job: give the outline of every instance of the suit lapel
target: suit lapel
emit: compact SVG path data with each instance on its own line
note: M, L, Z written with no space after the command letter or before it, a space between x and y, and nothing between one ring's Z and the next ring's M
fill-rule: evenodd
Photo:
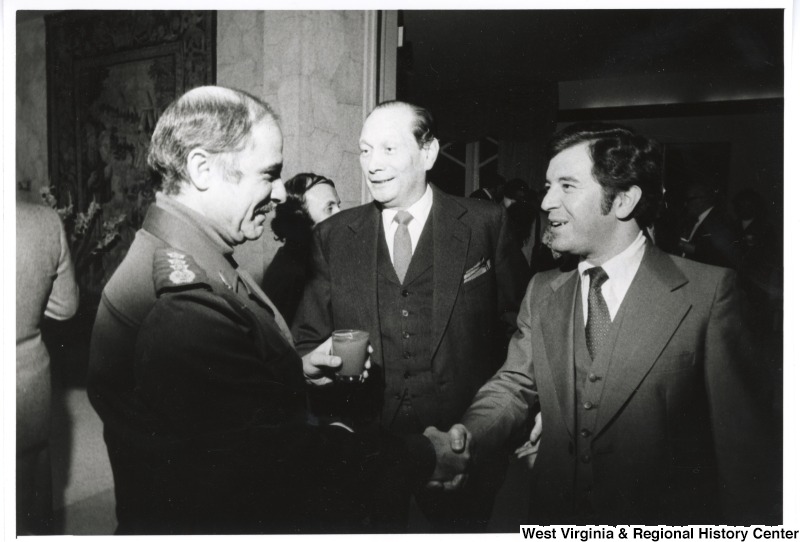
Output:
M678 269L669 257L658 249L648 246L640 267L626 295L618 315L623 317L612 354L612 361L608 373L595 427L595 433L601 431L628 399L648 373L690 308L692 304L676 291L687 282L685 275Z
M358 309L359 319L370 333L370 343L374 350L373 357L377 360L383 360L378 307L377 284L378 262L378 243L384 243L379 210L375 205L364 205L362 213L358 214L348 226L352 235L351 246L355 249L348 251L348 257L344 260L345 268L344 277L348 290L347 295Z
M548 363L553 377L553 383L556 389L558 401L565 425L570 435L574 433L575 405L574 349L572 338L574 334L574 317L575 297L578 293L577 271L561 274L550 284L553 292L541 313L542 317L540 320Z
M433 204L430 217L433 221L434 278L432 343L431 358L437 350L443 337L454 306L462 282L470 240L470 229L459 219L467 210L433 186Z

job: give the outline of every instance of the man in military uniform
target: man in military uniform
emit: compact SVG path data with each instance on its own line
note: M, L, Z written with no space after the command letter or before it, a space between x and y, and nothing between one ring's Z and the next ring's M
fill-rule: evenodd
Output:
M363 529L366 520L381 522L381 510L368 509L368 502L387 505L432 475L435 462L433 445L449 445L448 434L435 432L392 441L353 434L339 423L313 428L306 421L303 363L293 347L290 333L274 305L233 258L233 245L260 237L272 202L283 200L281 132L270 106L243 92L217 87L201 87L190 91L167 107L154 131L147 162L162 177L162 187L124 261L105 288L92 335L88 396L104 423L104 432L115 480L119 533L233 533ZM336 365L328 342L309 354L315 359L307 366ZM438 462L433 477L447 480L447 462ZM453 462L467 461L468 453L452 458Z

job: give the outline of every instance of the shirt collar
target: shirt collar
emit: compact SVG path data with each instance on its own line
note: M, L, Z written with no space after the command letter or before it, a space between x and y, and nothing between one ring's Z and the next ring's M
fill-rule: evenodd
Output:
M644 255L644 250L646 242L646 238L641 229L634 241L624 250L604 263L602 266L611 281L625 280L628 276L632 277L635 274ZM578 271L582 277L585 271L595 266L585 260L578 263Z
M426 189L422 197L416 202L406 209L413 217L416 222L421 225L425 224L432 208L433 198L433 193L430 185L426 185ZM399 209L383 209L381 212L385 232L392 224Z

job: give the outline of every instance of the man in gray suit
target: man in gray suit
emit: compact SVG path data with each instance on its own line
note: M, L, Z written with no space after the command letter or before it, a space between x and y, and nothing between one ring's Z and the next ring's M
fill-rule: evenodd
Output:
M433 119L426 109L402 102L389 102L379 105L366 120L360 136L361 166L374 202L341 212L316 226L313 250L314 274L306 289L293 329L297 349L303 356L328 339L334 329L351 328L369 330L373 365L365 385L353 393L350 402L362 425L374 424L401 435L425 434L431 436L457 422L478 390L502 364L524 288L525 265L521 252L515 248L502 206L483 201L449 196L428 184L426 176L438 156L439 144L433 131ZM479 531L486 528L495 491L502 476L502 461L490 462L496 471L476 476L471 487L460 493L421 491L416 494L417 503L431 521L433 531ZM304 370L311 384L330 384L330 375L307 363ZM440 458L448 450L438 450Z
M16 212L16 364L17 534L53 534L52 480L49 447L51 408L51 382L50 357L40 332L43 317L59 320L69 319L77 313L79 293L65 230L56 211L42 205L18 202Z
M546 195L542 204L551 224L553 249L581 257L577 271L549 271L533 277L519 312L518 327L503 367L479 392L462 420L473 436L479 455L501 445L539 407L541 416L541 438L533 471L530 522L541 524L606 524L769 523L776 520L778 493L768 493L776 479L770 470L779 463L761 421L762 405L755 404L747 371L755 353L743 323L733 272L665 254L650 244L643 230L651 224L662 195L660 145L619 125L577 124L560 131L550 143Z

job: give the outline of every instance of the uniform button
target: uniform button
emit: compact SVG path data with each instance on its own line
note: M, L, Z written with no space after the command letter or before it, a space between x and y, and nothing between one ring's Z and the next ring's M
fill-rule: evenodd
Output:
M409 316L409 312L407 310L403 309L401 312L401 313L403 317L407 317Z
M599 380L600 380L600 376L597 375L593 373L590 373L588 376L589 381L593 383Z
M580 432L581 436L585 438L588 438L592 434L590 430L586 429L582 429Z
M404 289L405 290L402 290L401 294L403 297L407 297L411 294L410 293L408 290Z
M590 463L591 459L591 456L588 454L583 454L580 459L582 463L586 464Z
M592 402L588 401L587 401L583 403L583 408L586 410L591 410L594 406Z
M410 372L408 371L406 371L403 376L405 378L403 379L408 379L412 376Z
M409 352L404 352L403 357L404 359L408 359L412 358L412 354Z
M402 338L404 339L408 339L410 336L411 335L407 332L403 332L402 334Z

